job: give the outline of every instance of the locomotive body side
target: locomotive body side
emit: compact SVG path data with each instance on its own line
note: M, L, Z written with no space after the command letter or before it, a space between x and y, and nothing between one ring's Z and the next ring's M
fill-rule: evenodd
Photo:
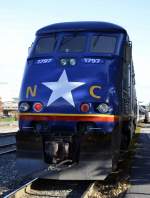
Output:
M55 179L74 179L86 180L104 179L110 172L116 168L121 148L125 150L128 146L131 140L136 122L135 114L136 102L134 83L134 73L132 61L131 48L126 31L122 28L113 24L98 22L74 22L70 23L55 24L41 29L37 32L35 41L28 57L20 94L19 112L19 131L17 135L17 145L18 165L28 173L39 171L45 167L48 171L44 177Z

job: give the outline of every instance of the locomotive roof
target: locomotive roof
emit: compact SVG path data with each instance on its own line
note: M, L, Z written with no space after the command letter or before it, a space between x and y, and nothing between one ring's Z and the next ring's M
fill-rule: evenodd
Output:
M106 22L97 22L87 21L85 22L70 22L58 23L46 26L40 29L36 32L36 35L40 35L52 33L56 32L69 31L93 31L110 32L117 32L126 33L126 30L120 26L118 26L118 25Z

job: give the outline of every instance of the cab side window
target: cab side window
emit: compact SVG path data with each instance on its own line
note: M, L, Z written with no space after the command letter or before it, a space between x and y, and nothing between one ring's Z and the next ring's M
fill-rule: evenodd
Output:
M123 70L123 89L124 89L128 92L129 92L131 85L131 58L132 60L131 55L131 45L130 47L129 43L127 43L125 49L124 59Z

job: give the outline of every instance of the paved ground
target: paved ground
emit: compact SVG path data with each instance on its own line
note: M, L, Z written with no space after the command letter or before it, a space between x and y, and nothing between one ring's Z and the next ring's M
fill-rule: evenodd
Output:
M18 130L18 122L16 121L13 122L0 122L0 133L17 132Z
M134 157L133 163L131 171L131 177L130 181L131 183L131 187L128 191L125 197L126 198L150 198L150 124L146 124L145 127L142 128L141 133L141 134L138 140L138 144L136 154Z

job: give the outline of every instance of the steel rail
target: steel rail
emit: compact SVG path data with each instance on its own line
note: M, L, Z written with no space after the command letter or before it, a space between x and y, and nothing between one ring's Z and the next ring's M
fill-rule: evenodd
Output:
M12 143L8 144L0 145L0 149L3 148L11 147L12 146L16 146L16 143Z
M27 192L27 194L29 193L30 194L28 191L32 189L31 188L31 185L39 179L37 178L34 179L28 182L22 186L7 194L4 194L6 195L2 197L5 198L16 198L24 196ZM87 192L93 187L93 181L91 185L90 183L86 189L84 189L84 193L83 191L80 196L77 197L84 198L87 196ZM45 196L45 193L44 195L42 194L36 194L34 195L32 191L31 191L31 195L33 196L37 197L40 196ZM52 197L56 197L56 195L51 195L47 194L47 196ZM68 195L67 193L67 196L62 195L64 196L57 195L57 197L67 197ZM46 191L50 191L52 190L48 190ZM30 196L29 194L28 197L29 196ZM59 192L59 189L58 190Z
M33 179L20 187L16 189L8 194L7 194L2 198L9 198L22 197L20 196L21 194L24 193L24 189L25 190L27 186L31 185L32 183L38 179L39 178L35 178ZM20 195L18 194L20 193Z
M88 198L88 192L90 192L93 188L94 184L95 186L95 180L94 182L90 184L84 192L82 196L80 197L83 198Z
M8 136L12 137L10 136L15 136L17 132L13 131L15 132L4 133L0 133L0 138L3 137L10 137Z
M0 145L0 155L6 154L12 152L16 151L16 143L10 143L12 144L8 144ZM11 149L11 147L12 147L12 148ZM4 150L3 151L3 149L4 149Z

